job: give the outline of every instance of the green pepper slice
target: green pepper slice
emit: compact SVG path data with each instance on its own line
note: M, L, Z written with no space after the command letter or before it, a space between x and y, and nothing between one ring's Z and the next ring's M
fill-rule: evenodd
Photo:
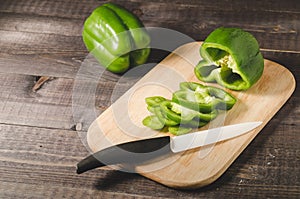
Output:
M155 130L159 130L163 128L164 127L164 123L161 122L158 117L154 115L150 115L143 119L143 122L142 120L143 125Z
M150 112L155 114L155 109L157 106L158 108L161 102L167 100L163 97L159 96L153 96L151 97L147 97L145 100L146 104L148 105L147 108Z
M158 107L156 107L154 108L154 112L155 114L162 123L167 126L175 126L179 124L179 123L173 120L171 120L167 117L166 116L162 111L159 105Z
M160 96L151 96L153 97L148 97L145 99L147 106L148 104L147 109L152 113L159 119L162 124L169 126L174 126L179 124L179 123L174 121L167 118L161 110L160 104L168 99L165 98Z
M188 127L176 126L170 126L169 128L168 126L168 131L172 134L177 136L189 133L191 130L192 132L192 128Z
M166 98L159 96L151 96L153 97L149 97L145 98L145 101L148 106L159 106L160 103L167 100L166 99Z
M145 63L150 53L150 37L140 20L133 14L124 8L112 3L107 3L95 9L85 22L82 34L83 40L87 48L99 62L102 65L112 72L117 73L123 73L131 66L139 65Z
M160 105L162 111L169 119L181 124L188 124L193 120L197 118L199 118L199 122L202 121L206 122L210 121L216 117L217 115L217 110L212 110L212 112L208 113L203 113L187 108L176 103L168 100L163 102Z
M209 86L205 86L201 84L194 82L181 82L180 85L180 90L173 93L172 101L173 101L183 106L187 107L191 109L205 113L211 112L213 109L228 110L232 108L236 101L236 99L228 93L221 89L215 87Z
M199 118L191 120L188 124L183 124L171 126L168 126L168 131L173 134L176 135L180 135L188 133L194 129L192 128L199 128L207 124L209 122L199 121Z
M249 33L238 28L223 28L223 27L215 30L206 38L200 48L200 53L203 59L198 64L195 68L195 74L199 80L207 82L215 82L227 88L234 90L246 90L256 83L262 75L264 67L264 60L259 48L258 43L254 36Z

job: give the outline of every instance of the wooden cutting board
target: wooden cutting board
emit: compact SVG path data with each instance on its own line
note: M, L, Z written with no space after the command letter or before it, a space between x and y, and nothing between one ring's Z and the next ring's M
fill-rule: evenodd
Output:
M212 128L218 126L241 123L241 122L262 121L263 125L248 133L230 140L225 141L215 144L164 157L158 160L133 168L129 168L125 165L121 166L123 170L134 171L146 177L170 187L181 188L197 188L211 183L221 176L232 163L290 97L295 88L295 80L291 72L284 67L269 60L265 60L265 68L262 78L252 87L249 90L240 92L227 90L229 92L239 100L237 102L231 110L219 116L202 129ZM159 95L167 98L171 98L171 93L179 89L179 83L183 81L192 81L199 82L195 76L193 71L194 67L200 59L199 50L201 43L193 42L182 46L177 49L166 58L162 62L158 64L93 122L88 131L87 138L88 144L93 152L97 151L111 145L134 140L168 135L168 133L157 132L143 126L141 122L149 114L144 99L149 96ZM216 84L209 84L216 86Z

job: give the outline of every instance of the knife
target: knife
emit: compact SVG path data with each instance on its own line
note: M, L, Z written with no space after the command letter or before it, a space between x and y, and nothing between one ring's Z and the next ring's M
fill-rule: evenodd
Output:
M261 122L247 122L243 123L237 124L220 127L172 137L168 136L158 137L128 142L109 147L99 151L91 155L80 161L77 165L77 173L80 174L89 170L108 165L112 165L124 163L129 164L137 164L145 162L153 159L160 156L168 154L177 153L188 150L207 145L230 139L241 135L246 133L254 129L263 123Z

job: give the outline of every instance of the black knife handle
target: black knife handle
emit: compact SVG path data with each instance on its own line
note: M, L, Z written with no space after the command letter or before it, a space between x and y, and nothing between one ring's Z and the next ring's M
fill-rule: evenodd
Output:
M161 137L141 140L124 143L109 147L95 153L87 157L81 161L77 165L77 173L80 174L89 170L108 165L120 164L121 163L134 164L138 164L169 153L171 152L170 145L170 139L169 135L164 137Z

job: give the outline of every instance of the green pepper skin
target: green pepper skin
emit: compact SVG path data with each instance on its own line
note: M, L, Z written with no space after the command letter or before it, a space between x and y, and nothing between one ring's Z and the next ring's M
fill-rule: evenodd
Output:
M83 40L87 48L99 62L102 65L112 72L117 73L124 73L130 66L134 66L142 64L146 62L150 53L150 37L139 19L129 11L122 7L112 3L107 3L95 9L85 22L82 34Z
M162 111L159 105L158 107L156 107L154 108L154 112L155 114L162 123L167 126L175 126L179 124L179 123L175 121L170 119L167 117L166 116Z
M160 103L166 100L164 97L158 96L154 96L152 97L147 97L145 100L145 101L148 106L147 107L148 111L149 111L154 114L156 114L155 111L156 108L160 106Z
M173 101L183 106L187 107L191 109L205 113L211 112L214 109L224 110L228 110L232 108L236 101L236 100L233 96L221 89L215 87L209 86L205 86L201 84L194 82L184 82L180 83L180 90L175 92L173 94L172 102ZM206 100L200 101L197 97L197 91L200 88L203 93L201 95L210 99L209 102L205 101Z
M163 128L164 126L164 124L159 120L157 116L153 115L149 116L146 116L148 117L144 118L142 122L143 124L144 125L150 128L155 130L159 130Z
M136 49L140 49L146 47L150 42L150 38L148 34L145 29L144 29L140 27L144 27L141 21L133 14L127 10L115 4L111 3L108 3L103 5L114 11L121 19L130 32L131 35L134 42L134 44L136 47Z
M169 119L181 124L189 124L192 120L202 122L200 121L208 122L212 120L216 117L218 112L215 110L209 113L203 113L193 110L187 108L175 103L168 100L163 102L160 105L162 111L164 115L166 115ZM182 111L182 113L176 113L176 112L172 110L172 106L176 106L175 105L182 109L186 109L187 111L188 112Z
M192 128L188 127L174 126L170 126L169 128L168 126L168 131L172 134L177 136L189 133L191 130L192 132Z
M165 101L168 100L163 97L159 96L151 96L153 97L148 97L145 99L147 106L148 104L147 109L152 113L159 119L162 124L169 126L174 126L179 124L178 122L171 120L165 116L161 110L160 104Z
M256 83L262 75L264 67L264 60L259 48L257 40L249 33L237 28L219 28L210 33L201 46L200 53L203 59L198 64L195 68L195 74L199 80L207 82L215 82L227 88L234 90L246 90Z
M147 97L145 100L146 104L149 106L159 106L160 103L164 101L165 101L167 100L163 97L159 96L154 96L150 97Z

